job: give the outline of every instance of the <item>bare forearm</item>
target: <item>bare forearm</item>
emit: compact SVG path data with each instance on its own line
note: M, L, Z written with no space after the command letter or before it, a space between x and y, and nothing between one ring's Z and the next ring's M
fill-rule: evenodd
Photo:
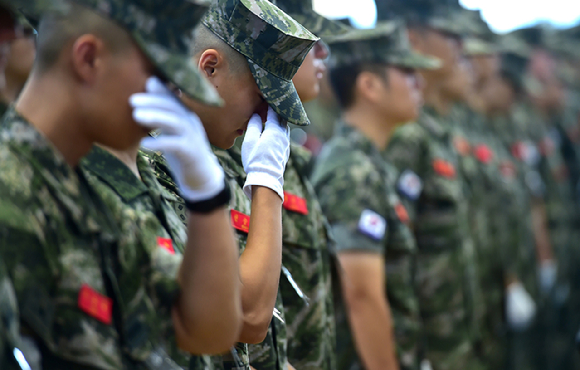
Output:
M399 366L396 356L396 352L391 315L386 296L383 300L372 297L362 297L358 296L348 300L348 308L350 323L356 345L357 351L362 359L366 369L371 370L398 370Z
M553 258L552 249L549 237L549 232L547 226L547 220L546 216L545 207L543 203L535 202L532 207L532 217L533 227L536 244L536 248L537 256L539 261L551 260Z
M226 351L237 339L240 328L242 313L241 307L238 256L238 248L229 221L227 212L223 207L209 214L191 214L189 219L188 232L188 241L179 275L182 293L178 302L178 312L189 339L196 342L190 344L196 348L202 348L195 353L214 353Z
M281 209L282 201L278 195L270 189L262 187L255 187L252 198L251 219L249 233L246 247L240 258L240 271L242 283L242 306L244 319L240 341L248 343L261 342L266 334L268 326L271 320L276 299L281 268L282 242L282 230Z

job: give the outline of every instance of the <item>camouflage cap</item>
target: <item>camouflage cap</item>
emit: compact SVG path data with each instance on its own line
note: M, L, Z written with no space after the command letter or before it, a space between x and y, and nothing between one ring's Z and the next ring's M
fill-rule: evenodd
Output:
M273 2L281 9L295 19L314 34L324 39L329 36L341 34L348 32L350 28L339 22L331 20L315 12L312 5L312 0L277 0Z
M393 20L402 18L410 25L422 25L456 36L461 36L469 32L464 23L459 21L460 16L459 14L463 9L456 0L390 0L387 9L387 13L383 19L389 19Z
M406 29L403 23L399 21L387 21L379 23L374 29L354 29L345 34L334 37L328 40L330 46L332 51L331 62L331 67L346 66L356 63L365 62L383 63L395 66L418 69L435 69L440 67L440 61L436 59L422 55L414 51L411 47Z
M463 52L465 56L469 57L490 55L494 55L497 51L495 46L491 43L480 38L476 37L468 37L463 40Z
M72 2L84 6L117 23L129 33L139 47L156 67L161 76L174 84L191 97L203 103L211 105L220 105L222 101L214 87L205 79L189 57L189 48L193 30L200 21L208 8L203 1L195 0L52 0L48 1L40 0L4 0L11 2L28 17L36 20L47 11L56 12L67 12Z
M219 0L209 11L204 18L203 22L205 26L226 43L246 57L251 71L258 86L264 98L274 111L289 122L298 125L304 126L310 123L293 84L292 79L310 50L319 39L296 21L270 2L262 0Z
M521 58L528 59L531 57L532 49L530 46L515 33L511 32L513 33L503 35L498 38L496 43L498 52L504 54L514 54L520 56Z

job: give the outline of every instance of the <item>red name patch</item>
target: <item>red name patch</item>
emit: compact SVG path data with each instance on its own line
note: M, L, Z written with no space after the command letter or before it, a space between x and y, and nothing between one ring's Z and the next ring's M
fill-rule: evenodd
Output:
M490 163L493 158L493 153L491 149L487 146L483 144L476 146L474 153L475 153L475 157L481 162L485 164L486 164Z
M402 223L407 223L409 220L409 216L407 211L404 205L400 203L395 206L395 211L398 217Z
M83 284L79 292L78 303L79 308L90 316L108 325L110 325L112 321L112 300L109 298L99 293L86 284Z
M158 247L162 248L168 251L169 253L174 254L176 253L172 244L172 240L169 238L157 237L157 239Z
M293 194L287 193L289 192L284 192L284 198L283 207L286 209L300 214L307 215L308 211L306 199Z
M446 177L451 178L455 177L456 173L455 168L452 164L444 160L441 159L437 159L433 161L433 167L436 173L442 176Z
M247 233L249 232L250 216L247 215L235 210L231 210L231 218L232 226L236 229L241 231Z
M463 137L459 136L455 136L453 140L454 145L457 151L460 155L464 156L469 154L471 150L471 146L467 140Z

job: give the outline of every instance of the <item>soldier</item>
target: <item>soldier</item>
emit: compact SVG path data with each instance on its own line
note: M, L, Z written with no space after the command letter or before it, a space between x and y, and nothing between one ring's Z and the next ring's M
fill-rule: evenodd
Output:
M290 272L281 277L280 289L287 322L288 346L288 361L299 370L336 370L336 339L330 264L330 241L328 225L313 188L307 177L312 159L311 153L293 142L290 147L290 157L284 174L283 235L283 272ZM319 95L321 79L326 70L325 61L329 56L328 48L321 39L308 54L293 79L298 95L303 103L314 99ZM325 38L347 32L349 28L340 23L326 19L313 11L311 1L295 0L278 0L277 5L317 36Z
M35 32L31 25L23 17L19 17L16 27L16 39L11 42L9 49L6 65L4 72L4 86L0 86L0 103L7 106L16 100L18 95L22 89L31 71L35 55ZM0 115L2 114L0 107Z
M326 144L317 163L312 177L324 211L328 217L336 240L336 248L343 302L337 311L338 369L419 369L417 350L419 346L420 324L417 298L413 285L413 267L416 244L409 226L409 216L398 194L398 181L401 191L416 192L416 178L411 172L399 177L398 171L381 157L381 152L387 145L390 135L396 127L417 118L421 103L420 80L414 69L438 67L438 61L412 53L404 25L395 21L378 25L375 29L354 31L331 39L333 58L330 80L342 108L342 118L335 137Z
M442 59L442 68L431 71L421 71L425 82L425 107L417 122L399 128L393 136L384 154L399 170L414 172L423 185L421 193L413 198L409 212L418 250L415 278L424 330L424 355L436 370L476 368L480 366L474 347L479 338L479 323L475 314L478 291L474 245L467 217L467 205L466 182L459 168L459 154L453 142L453 133L450 122L453 99L449 89L444 89L445 83L459 66L462 54L461 35L468 31L455 21L456 10L449 7L434 8L433 3L425 4L420 9L407 2L396 2L401 7L400 12L409 22L409 33L411 42L417 51Z
M196 153L182 153L172 164L183 187L189 189L187 207L191 211L187 245L183 257L172 253L146 212L130 212L105 192L96 194L79 162L95 143L120 151L137 146L149 130L168 127L142 120L144 113L155 113L159 101L168 102L175 99L158 80L162 78L179 87L184 93L209 103L219 103L218 95L189 62L183 36L190 33L203 9L191 2L168 3L135 0L127 2L79 0L72 2L26 2L32 13L43 11L39 31L37 59L30 79L15 106L9 109L2 123L0 186L3 196L0 208L1 257L13 282L20 310L22 332L39 344L43 368L106 369L178 369L165 353L172 334L180 348L191 353L217 353L227 350L237 338L240 319L239 282L234 237L227 227L228 217L224 207L230 198L220 166L214 161L200 123L174 106L164 105L165 114L181 115L182 122L174 122L171 133L196 146Z
M492 144L499 161L499 168L502 180L500 184L506 195L497 198L502 210L494 214L495 240L503 251L515 250L516 254L510 253L514 260L511 264L511 274L517 278L523 288L515 289L513 277L505 283L512 283L512 294L506 297L506 310L505 329L508 335L507 367L518 369L534 369L541 353L541 346L537 331L537 316L526 316L515 292L528 292L533 302L539 302L536 268L538 259L535 244L542 244L547 238L547 231L544 224L532 225L532 196L539 190L529 179L533 178L533 167L528 165L513 149L518 139L511 118L512 111L524 94L524 75L530 50L516 39L503 37L498 46L499 67L496 74L490 78L482 90L481 95L486 107L486 123L495 140ZM513 188L516 192L509 192Z
M296 21L267 1L219 0L208 13L194 35L190 52L194 61L202 72L218 90L225 102L224 108L206 107L190 99L183 99L199 116L206 127L208 138L225 172L233 194L230 211L232 225L236 230L240 253L240 270L242 285L243 326L236 349L236 356L225 355L213 362L217 368L235 368L248 369L250 361L256 369L287 369L286 346L286 325L282 303L278 288L281 270L282 230L283 175L289 152L288 122L300 125L308 125L308 120L291 80L305 57L318 39ZM157 170L160 176L167 178L170 174L162 173L165 166L161 158L157 156ZM246 132L241 148L233 146L234 140ZM156 151L155 141L151 141L147 147ZM171 181L165 181L166 185L171 186Z
M7 8L3 3L0 7L0 90L4 89L6 85L6 82L4 77L5 69L8 63L11 43L16 39L18 26L13 12ZM9 105L2 99L0 99L0 118L4 113Z

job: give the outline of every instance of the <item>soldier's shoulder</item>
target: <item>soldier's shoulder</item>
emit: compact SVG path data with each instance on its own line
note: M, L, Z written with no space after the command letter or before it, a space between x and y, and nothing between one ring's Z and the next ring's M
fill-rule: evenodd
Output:
M423 121L415 121L417 122L412 122L401 126L394 131L392 138L394 140L420 140L425 139L428 134Z

